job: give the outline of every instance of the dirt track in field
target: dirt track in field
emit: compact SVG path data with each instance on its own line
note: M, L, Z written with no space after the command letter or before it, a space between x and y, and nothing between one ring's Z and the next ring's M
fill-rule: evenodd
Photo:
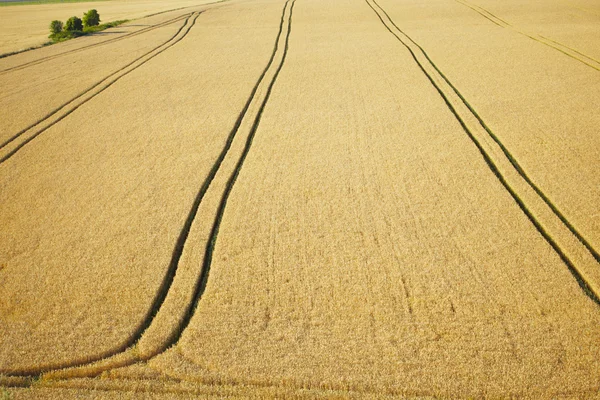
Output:
M598 149L600 69L596 26L600 11L592 1L496 2L489 0L440 0L432 2L377 0L251 0L192 6L142 19L109 39L87 37L0 59L0 105L7 115L0 122L0 384L15 397L127 397L143 391L161 397L211 396L254 397L471 397L574 398L597 395L600 388L600 235Z

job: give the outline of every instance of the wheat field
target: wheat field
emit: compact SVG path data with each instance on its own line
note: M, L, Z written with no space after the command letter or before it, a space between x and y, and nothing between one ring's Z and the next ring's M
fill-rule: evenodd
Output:
M48 41L48 28L50 21L55 20L65 21L72 16L82 17L83 13L95 8L99 11L102 23L119 20L136 19L183 9L190 9L206 3L215 3L220 0L178 0L166 2L158 0L103 0L78 3L23 5L8 7L0 7L0 19L3 23L2 32L2 39L0 43L0 54L16 52L33 47L41 46ZM123 26L117 30L123 32ZM144 23L151 22L144 19Z
M0 58L0 397L19 398L600 398L600 136L600 5L591 0L538 0L531 2L480 0L246 0L158 3L117 0L97 3L119 18L138 19L98 34ZM18 9L38 9L40 24L64 8L93 8L89 3L0 7L1 16L19 25ZM15 46L9 34L1 37L0 50ZM33 23L27 41L38 35Z

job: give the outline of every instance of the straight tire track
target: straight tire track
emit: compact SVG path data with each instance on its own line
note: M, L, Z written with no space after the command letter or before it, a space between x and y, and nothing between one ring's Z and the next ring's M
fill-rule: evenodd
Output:
M502 152L519 174L570 231L586 248L596 261L600 263L600 255L576 228L570 222L545 193L537 186L512 154L501 141L498 137L484 121L472 106L430 58L426 51L417 43L400 29L389 16L384 9L380 7L395 28L403 34L415 45L435 70L458 97L473 115L489 136L500 148Z
M76 110L112 85L120 79L132 72L156 56L160 54L177 43L185 37L191 28L191 25L180 38L176 38L186 26L189 20L195 13L191 13L186 17L184 22L173 36L164 42L109 75L54 110L38 121L17 133L0 145L0 149L4 154L0 153L0 165L9 159L25 146L44 132L65 118ZM37 126L47 121L48 123L30 135L7 151L5 149L10 144ZM196 19L202 12L198 12L193 20L192 27ZM54 120L48 121L51 117L56 116ZM86 94L90 94L90 96L83 98Z
M459 92L442 73L432 61L420 45L419 45L396 25L383 8L374 0L365 0L389 32L393 34L408 50L419 67L443 99L473 143L475 144L488 166L536 228L567 266L587 296L600 306L600 272L598 266L598 254L541 190L531 180L513 156ZM549 226L563 238L561 247L535 214L543 216L545 224ZM486 136L491 138L497 149L493 148L484 141ZM523 194L527 195L527 190L532 192L528 197L528 204L522 199ZM580 266L576 266L572 259L582 260ZM450 93L441 88L444 83L449 87ZM451 93L457 97L454 102L450 100ZM512 186L519 186L520 194ZM566 232L573 236L572 240L566 236ZM461 113L456 107L464 107ZM497 155L503 154L504 160ZM535 213L531 210L532 205L535 209ZM509 176L510 184L505 175ZM484 139L479 141L478 136ZM564 244L568 248L566 252Z
M155 29L166 26L179 21L188 17L192 13L188 13L174 18L130 33L98 43L95 43L60 53L51 55L2 70L0 70L0 75L3 75L9 72L25 69L25 68L36 65L67 55L91 48L96 47L126 39L145 33L149 32Z
M520 29L500 18L484 8L464 0L454 0L457 2L471 9L493 23L503 28L511 29L516 32L531 39L554 49L600 72L600 62L592 57L554 40L547 38L541 35L532 34Z
M443 79L446 83L475 117L490 137L500 148L502 152L521 176L552 211L571 232L586 248L596 261L600 263L600 254L570 222L551 200L530 177L512 154L483 120L472 106L431 59L423 48L399 28L384 10L373 0L386 16L397 30L399 31L418 48L430 64ZM505 24L509 24L499 18L497 19ZM454 0L458 2L465 0Z

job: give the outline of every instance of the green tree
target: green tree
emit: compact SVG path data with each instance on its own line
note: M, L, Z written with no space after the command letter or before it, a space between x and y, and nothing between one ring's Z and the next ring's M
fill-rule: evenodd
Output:
M56 34L60 33L63 29L63 24L61 21L55 20L50 23L50 28L51 34Z
M83 30L83 26L82 21L81 19L75 16L73 16L67 20L64 26L64 30L67 31L73 32L74 31L81 31Z
M100 17L96 9L92 9L85 13L84 12L83 21L83 25L86 27L96 26L99 25L100 19Z

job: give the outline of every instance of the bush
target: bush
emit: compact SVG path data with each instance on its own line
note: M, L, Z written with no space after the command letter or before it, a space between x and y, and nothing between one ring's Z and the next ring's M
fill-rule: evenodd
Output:
M64 30L67 31L71 32L76 31L81 31L83 30L83 26L82 21L81 19L75 16L73 16L67 20L64 26Z
M55 20L50 23L50 28L51 34L55 34L60 33L63 29L63 24L61 21Z
M92 9L85 13L84 12L83 21L83 25L86 27L90 27L99 25L100 19L100 17L96 9Z
M64 31L63 29L63 31L49 35L49 38L55 43L74 38L79 36L84 33L80 31Z

